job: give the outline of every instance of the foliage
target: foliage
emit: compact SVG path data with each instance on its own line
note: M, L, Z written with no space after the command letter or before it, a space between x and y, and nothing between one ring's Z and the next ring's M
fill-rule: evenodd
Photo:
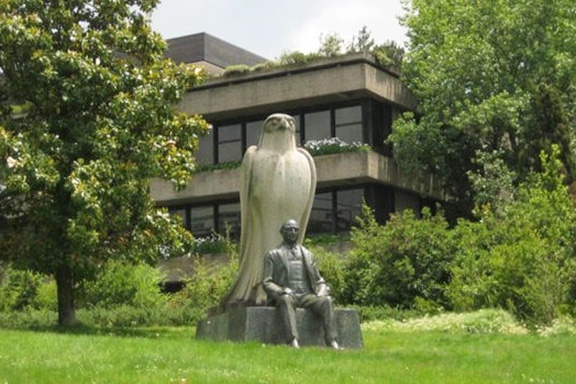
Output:
M337 57L343 54L362 52L374 55L378 64L397 73L401 73L402 62L404 55L404 49L394 42L390 41L377 45L371 35L371 33L365 26L346 44L344 39L337 34L324 34L320 36L320 46L317 51L306 53L295 51L283 53L280 57L273 61L258 64L253 67L237 66L229 67L223 76L227 76L229 71L233 74L246 73L266 69L305 65L323 58Z
M194 275L185 281L186 285L182 290L174 294L170 299L170 305L176 308L191 311L195 314L195 319L198 320L205 315L207 309L220 305L224 297L230 289L238 271L238 264L237 252L234 246L234 249L229 249L230 260L226 265L211 269L209 268L202 256L195 256L194 263Z
M217 170L230 170L239 168L241 165L241 161L233 161L229 162L225 162L213 164L197 164L197 165L194 172L197 173L205 172L209 172Z
M441 331L451 333L484 334L500 333L501 334L525 334L529 331L517 322L512 315L503 310L485 309L476 312L468 313L449 313L432 316L427 316L399 321L392 320L384 321L375 321L363 324L363 330L371 329L374 330L392 330L404 332L427 331Z
M392 71L398 73L402 73L402 65L404 58L406 50L393 41L386 41L385 43L375 46L372 51L379 65Z
M194 245L193 252L195 255L216 254L228 253L232 245L231 241L227 236L223 236L216 233L212 233L211 235L204 237L194 237Z
M248 73L250 71L251 67L247 65L241 64L239 65L235 65L227 66L225 69L223 76L228 77L226 76L231 76Z
M337 244L349 240L349 236L346 234L341 234L324 233L320 234L312 234L304 239L304 245L307 247L320 246L332 244Z
M0 220L2 224L0 259L11 260L16 268L26 268L47 274L54 274L58 283L60 319L62 323L74 323L73 289L76 283L95 276L99 266L113 259L154 261L163 249L175 254L183 254L190 248L191 236L175 223L166 212L156 208L149 195L148 180L153 177L164 177L180 188L185 186L193 171L193 155L198 145L198 137L209 129L203 120L176 111L174 107L185 91L199 83L204 75L199 69L184 65L178 66L162 57L166 46L159 35L151 31L147 16L157 4L157 0L111 1L40 2L33 0L0 2L0 69L4 74L0 95L12 104L30 106L25 116L13 118L8 107L0 111L0 178L3 182L0 198Z
M85 283L82 288L83 298L83 302L88 308L95 307L99 307L108 309L123 306L129 306L135 308L145 308L152 309L157 308L166 303L166 297L161 293L160 286L164 279L164 275L157 268L144 264L133 265L120 261L113 260L104 265L100 273L94 281Z
M576 213L567 188L563 185L562 164L559 159L559 149L555 146L551 155L541 154L543 172L531 174L527 182L521 184L517 192L518 198L507 205L504 216L497 216L487 209L482 212L481 221L476 223L462 221L456 226L455 235L458 250L452 270L453 278L448 293L457 310L473 310L485 307L498 307L507 309L529 324L549 324L567 303L573 302L574 298L569 296L571 277L576 273L575 244Z
M370 52L374 49L375 45L375 41L372 37L370 32L366 26L363 26L356 36L354 36L348 46L348 52Z
M0 282L0 311L7 311L22 310L32 306L35 300L38 288L42 283L43 278L39 274L28 271L19 271L6 267L3 272L3 278Z
M312 253L316 262L321 275L324 279L330 288L331 295L337 303L341 303L346 282L345 283L346 264L347 260L345 255L337 254L326 249L321 246L316 245L307 247Z
M410 209L392 216L389 222L384 227L378 224L371 209L364 205L362 215L358 220L360 225L352 230L352 241L355 246L351 256L351 262L347 269L347 288L345 296L348 302L363 305L388 305L403 308L419 308L431 311L449 307L449 303L444 293L445 287L450 280L449 266L454 252L451 248L451 234L447 229L448 225L441 215L432 216L428 210L424 210L422 219L417 219Z
M291 66L296 65L304 65L316 60L322 57L321 55L315 52L306 54L301 52L296 51L294 52L288 52L281 55L277 61L277 65L281 67Z
M479 168L477 172L469 172L468 176L474 192L474 196L473 200L476 207L488 207L496 214L502 215L506 206L514 199L515 188L514 181L517 175L507 167L501 157L501 153L496 153L478 152L477 159Z
M574 124L576 113L573 101L576 96L576 59L572 53L576 48L576 40L572 38L576 22L576 14L571 0L490 0L479 2L443 0L437 1L413 0L408 4L409 11L404 20L410 40L403 68L404 81L420 101L421 116L406 114L395 123L392 139L396 157L404 169L426 170L438 175L453 194L470 207L473 199L468 176L482 170L483 154L500 153L499 158L520 181L525 180L531 169L539 170L538 153L557 143L562 149L562 162L568 175L567 184L574 180Z
M320 47L318 51L318 54L323 57L335 57L341 54L343 48L344 40L337 34L336 33L332 34L320 35Z

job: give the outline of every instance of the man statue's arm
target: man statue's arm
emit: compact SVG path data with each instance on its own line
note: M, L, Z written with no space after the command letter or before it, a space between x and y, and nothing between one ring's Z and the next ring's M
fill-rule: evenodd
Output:
M266 254L264 266L264 270L263 287L266 292L270 294L282 295L284 292L283 288L278 285L274 280L274 265L273 254L269 252Z

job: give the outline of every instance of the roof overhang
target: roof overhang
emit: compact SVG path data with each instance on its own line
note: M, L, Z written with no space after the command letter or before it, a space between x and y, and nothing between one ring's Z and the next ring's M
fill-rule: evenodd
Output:
M398 75L384 69L378 65L372 55L364 54L353 54L321 60L305 65L253 72L235 76L212 79L203 85L188 91L178 108L188 113L202 115L208 120L220 120L264 113L281 112L295 108L368 97L396 105L405 110L415 110L418 103L410 92L400 81Z

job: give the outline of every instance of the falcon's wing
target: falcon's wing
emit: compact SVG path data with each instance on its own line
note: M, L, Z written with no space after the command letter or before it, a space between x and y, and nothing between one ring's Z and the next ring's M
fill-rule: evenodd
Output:
M244 250L247 245L248 240L247 236L250 231L248 227L251 225L249 215L249 207L250 189L252 169L252 165L254 154L258 147L254 145L248 148L245 153L243 159L239 183L239 189L241 208L241 228L240 251L240 257L244 258Z
M311 181L308 201L303 214L299 221L300 226L301 230L299 235L298 242L301 245L303 241L306 233L306 230L312 207L314 200L315 193L316 189L317 179L316 169L314 161L311 155L304 149L299 147L297 149L300 153L304 155L308 162L310 167Z

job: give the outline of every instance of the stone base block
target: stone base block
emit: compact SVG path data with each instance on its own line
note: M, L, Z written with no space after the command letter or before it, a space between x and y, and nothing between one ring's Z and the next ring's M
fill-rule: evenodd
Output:
M279 311L274 307L240 307L236 308L230 308L223 312L209 317L198 324L196 339L202 339L222 341L226 340L238 342L256 341L268 344L286 344L288 336L284 329ZM363 348L363 342L358 315L355 310L337 308L335 314L339 342L342 347L352 349ZM300 346L325 346L324 333L321 319L310 311L297 308L297 322L300 338Z

